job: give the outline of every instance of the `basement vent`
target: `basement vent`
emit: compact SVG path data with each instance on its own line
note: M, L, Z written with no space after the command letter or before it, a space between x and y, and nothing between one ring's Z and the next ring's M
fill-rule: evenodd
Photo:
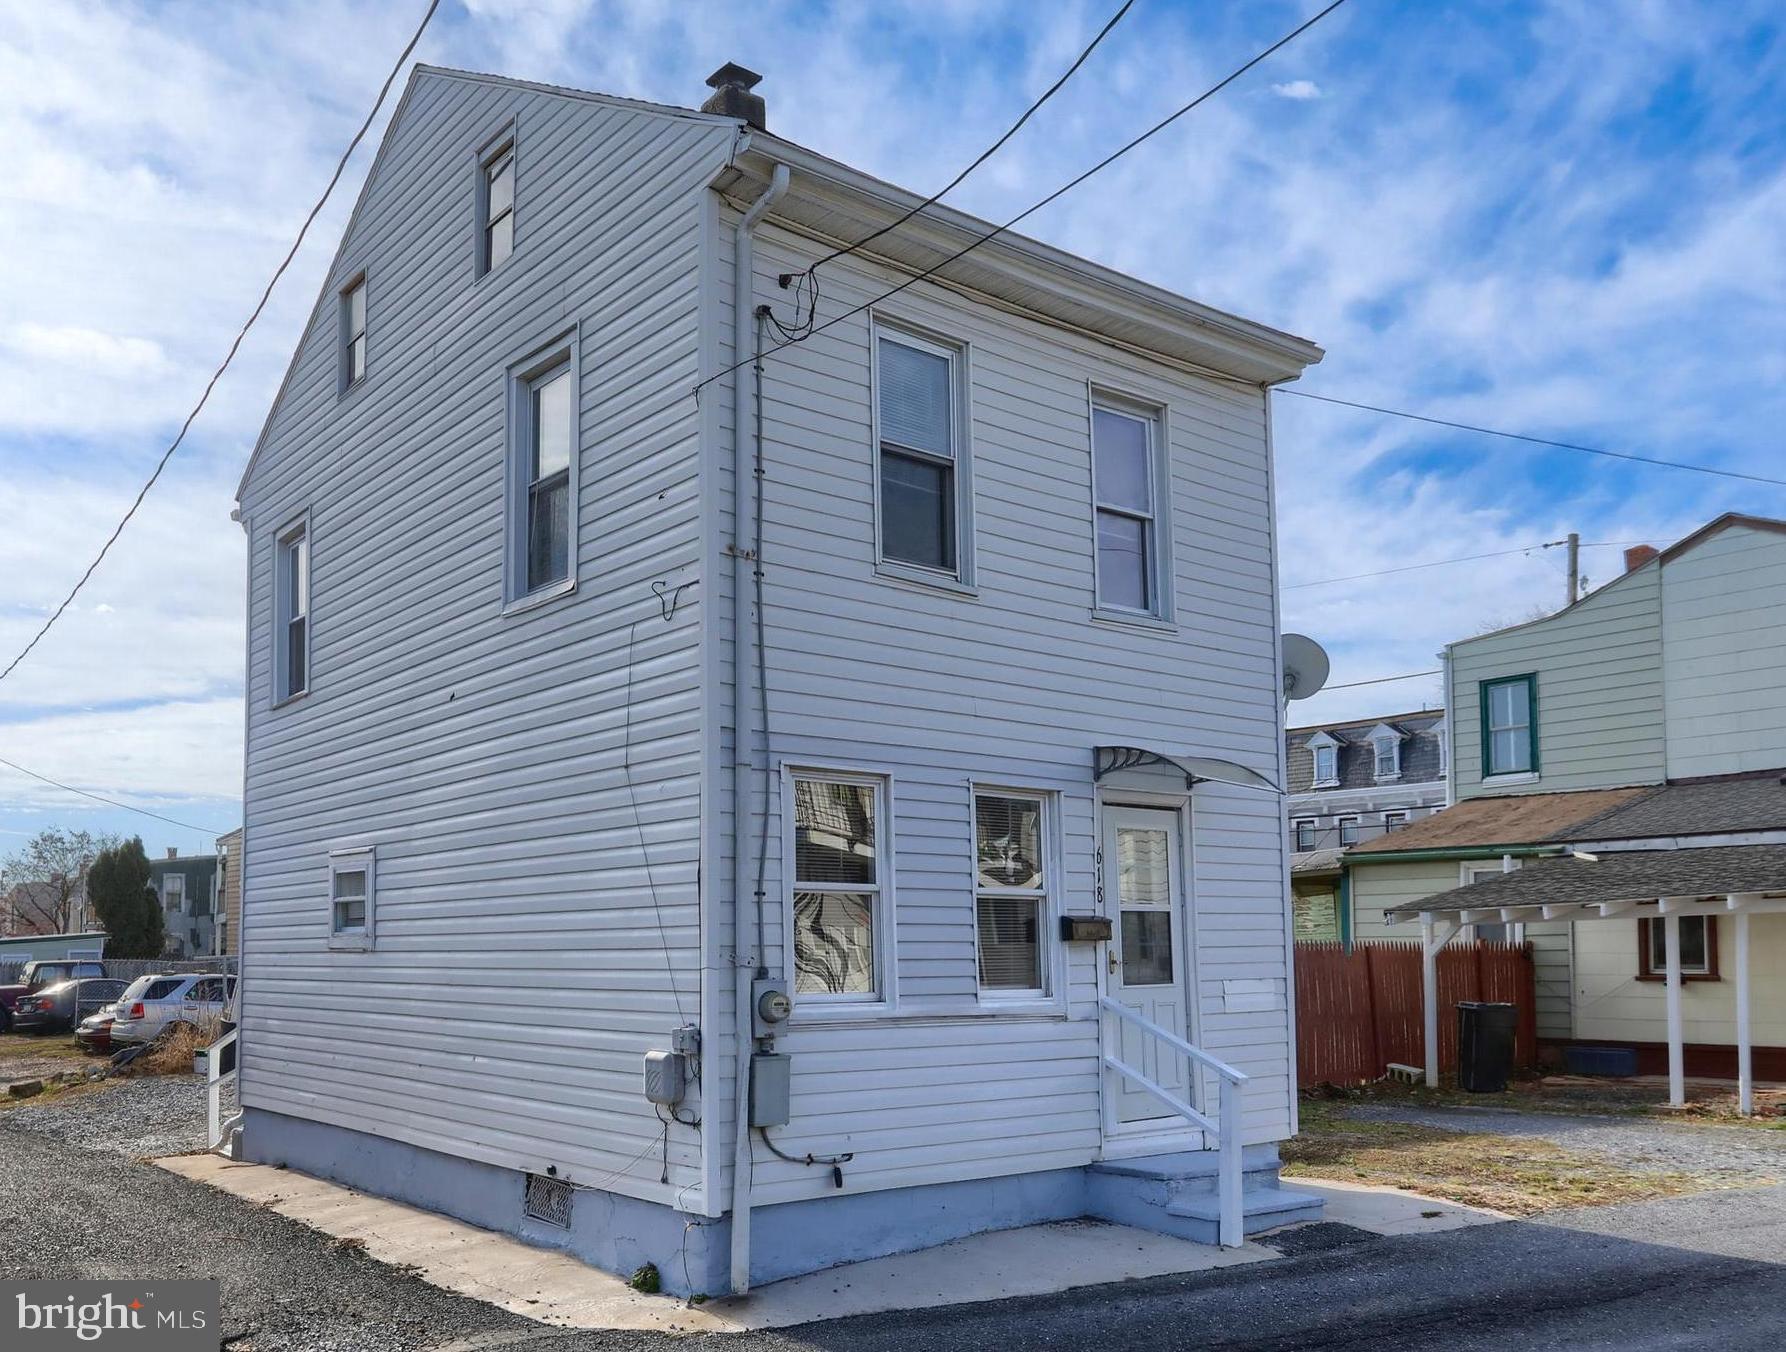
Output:
M570 1184L560 1179L530 1173L526 1175L524 1204L525 1216L561 1228L570 1229L574 1190Z

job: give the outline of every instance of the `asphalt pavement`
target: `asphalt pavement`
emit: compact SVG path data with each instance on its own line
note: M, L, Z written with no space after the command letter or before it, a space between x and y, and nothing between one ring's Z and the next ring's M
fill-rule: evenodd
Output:
M1382 1238L1333 1224L1301 1231L1282 1260L1187 1276L1152 1279L1049 1296L821 1322L773 1332L701 1336L703 1352L1023 1352L1187 1348L1270 1349L1779 1348L1786 1330L1786 1187L1767 1187L1566 1213L1537 1222L1509 1222L1422 1236ZM107 1150L88 1149L63 1132L34 1131L29 1107L0 1113L0 1277L215 1277L222 1282L225 1329L233 1352L601 1352L668 1348L683 1340L657 1333L563 1333L466 1297L444 1292L261 1207Z

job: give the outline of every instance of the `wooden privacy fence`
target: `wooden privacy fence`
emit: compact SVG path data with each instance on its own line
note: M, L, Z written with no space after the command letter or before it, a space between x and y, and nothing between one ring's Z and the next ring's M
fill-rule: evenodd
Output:
M1425 1061L1421 947L1418 941L1376 941L1356 943L1350 951L1337 942L1296 944L1297 1049L1300 1084L1357 1084L1382 1077L1391 1062L1423 1067ZM1518 1009L1515 1067L1530 1068L1536 1061L1535 979L1532 952L1529 944L1477 942L1448 945L1438 958L1439 1050L1441 1071L1455 1071L1457 1064L1457 1003L1471 1001L1511 1002Z

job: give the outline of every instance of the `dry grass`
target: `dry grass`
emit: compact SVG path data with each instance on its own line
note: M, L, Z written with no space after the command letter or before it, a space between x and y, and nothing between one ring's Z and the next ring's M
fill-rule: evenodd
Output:
M0 1035L0 1079L15 1077L15 1068L11 1063L17 1061L82 1061L86 1055L66 1034L35 1036L20 1034Z
M194 1054L208 1046L215 1034L189 1024L181 1023L173 1026L152 1044L148 1052L120 1068L120 1074L135 1076L192 1074Z
M1544 1140L1450 1131L1402 1123L1357 1121L1343 1118L1327 1104L1304 1101L1300 1136L1282 1146L1283 1174L1394 1186L1448 1200L1523 1217L1569 1207L1605 1205L1699 1192L1730 1184L1719 1176L1669 1172L1631 1172L1599 1156L1570 1151Z

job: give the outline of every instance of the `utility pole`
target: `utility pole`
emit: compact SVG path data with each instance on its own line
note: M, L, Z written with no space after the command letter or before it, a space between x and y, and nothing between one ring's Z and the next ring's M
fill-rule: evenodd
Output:
M1579 558L1580 540L1579 533L1572 532L1567 535L1567 594L1566 605L1571 605L1579 598Z

